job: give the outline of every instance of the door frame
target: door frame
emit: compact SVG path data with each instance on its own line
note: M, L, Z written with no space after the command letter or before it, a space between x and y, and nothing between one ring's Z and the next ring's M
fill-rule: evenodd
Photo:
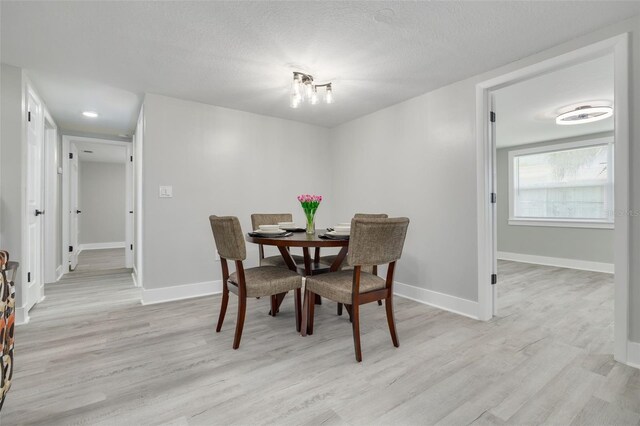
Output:
M491 93L496 90L558 69L606 55L613 55L614 65L614 116L615 124L614 135L615 147L614 160L615 198L614 203L615 219L614 238L615 292L614 315L614 359L625 364L628 358L630 229L628 212L630 207L629 198L630 179L629 132L629 33L623 33L522 68L476 84L477 191L478 249L478 317L482 320L491 320L494 308L495 286L491 285L490 279L496 254L494 248L494 233L496 225L492 218L495 205L490 200L494 169L492 158L495 154L491 141L489 114L491 110Z
M70 173L69 162L70 144L74 142L80 142L103 143L125 147L127 158L131 160L133 146L131 142L124 141L120 139L115 139L88 137L68 135L62 135L62 201L62 238L61 247L62 251L63 275L69 272L69 257L70 222L69 218L70 202ZM133 210L133 182L132 161L126 161L125 195L126 199L125 223L126 254L126 267L131 269L133 257L130 254L130 247L134 242L133 227L129 225L130 217L129 211Z
M39 264L32 280L28 280L32 267L29 260L30 253L34 248L30 246L29 231L29 220L34 213L29 206L29 174L31 170L28 153L29 149L28 131L29 121L28 117L29 111L29 97L32 97L38 106L39 112L36 116L37 121L35 125L39 129L38 136L40 140L40 154L39 169L43 171L45 158L45 134L44 129L45 105L29 80L24 78L24 97L23 101L25 118L23 129L24 152L23 156L25 164L23 178L23 206L22 253L22 257L25 261L22 270L22 303L20 307L23 311L23 319L25 323L29 321L28 312L44 299L44 246L45 222L43 217L40 224L39 241ZM44 209L45 192L44 181L44 173L40 177L40 189L38 197L40 201L40 208ZM31 282L39 282L38 297L31 303Z
M49 112L45 108L44 117L44 177L44 210L45 208L43 235L44 235L44 284L55 282L59 279L60 273L57 263L56 249L59 245L57 239L56 225L60 220L56 206L60 189L57 184L58 168L58 135L58 128Z

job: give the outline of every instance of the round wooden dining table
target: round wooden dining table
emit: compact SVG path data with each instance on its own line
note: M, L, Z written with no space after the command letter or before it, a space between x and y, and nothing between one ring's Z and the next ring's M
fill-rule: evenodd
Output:
M267 237L246 235L246 241L265 246L276 246L290 270L297 272L304 276L316 275L320 273L338 271L346 256L349 243L349 239L335 239L321 238L322 232L313 234L308 234L305 232L292 232L290 236L280 237ZM335 260L331 265L323 264L320 260L320 248L334 248L336 247L341 248ZM299 265L294 262L289 250L291 247L300 247L303 251L304 265ZM314 255L312 258L309 251L314 248Z
M272 237L254 236L247 234L245 238L247 242L258 244L264 246L273 246L277 247L285 262L289 269L303 276L310 276L330 272L338 271L347 254L348 247L349 243L349 239L332 239L319 237L324 233L316 231L315 235L304 232L292 232L290 236L280 237ZM340 246L340 250L331 266L320 261L320 248L335 248ZM296 264L290 253L291 247L300 247L303 251L304 265ZM283 293L276 296L275 303L275 312L277 312L286 294L287 293ZM316 304L321 304L321 298L316 295ZM310 249L314 249L313 259L310 254Z

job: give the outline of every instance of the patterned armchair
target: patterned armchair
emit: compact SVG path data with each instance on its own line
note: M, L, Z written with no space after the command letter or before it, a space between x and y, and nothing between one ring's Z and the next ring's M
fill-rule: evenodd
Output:
M1 410L7 393L10 389L13 370L14 335L15 317L15 290L14 279L18 266L18 262L10 262L8 252L4 251L0 251L0 410ZM11 278L7 277L7 272L11 272Z

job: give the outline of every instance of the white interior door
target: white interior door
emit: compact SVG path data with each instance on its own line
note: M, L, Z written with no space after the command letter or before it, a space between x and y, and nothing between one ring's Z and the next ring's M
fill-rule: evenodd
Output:
M77 267L79 250L78 251L79 231L79 215L81 211L79 207L78 186L78 173L79 175L78 153L77 146L72 143L70 147L70 156L69 160L70 164L70 186L69 191L70 195L69 210L69 220L70 226L69 243L70 247L69 252L69 266L72 271Z
M27 205L27 248L28 255L26 269L27 274L26 299L27 310L40 301L44 294L43 290L43 216L43 129L42 106L32 93L28 91L27 108L27 187L26 191Z

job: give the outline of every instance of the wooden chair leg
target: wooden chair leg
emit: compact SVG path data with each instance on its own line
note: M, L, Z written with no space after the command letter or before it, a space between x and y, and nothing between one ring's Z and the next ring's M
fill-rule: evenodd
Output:
M301 329L300 331L302 336L306 336L307 334L308 329L309 307L309 301L308 292L305 288L305 291L303 297L302 317L301 320Z
M378 300L377 304L378 302L378 306L382 306L382 300Z
M301 331L301 289L299 288L294 291L294 299L296 323L296 331L299 332Z
M275 317L277 313L277 296L275 295L271 295L270 298L270 310L269 315Z
M221 307L218 321L216 329L216 332L220 332L225 316L227 308L229 297L229 292L226 282L223 287L223 290L221 302Z
M238 310L236 328L234 340L233 345L233 349L238 349L239 347L243 329L245 317L246 307L246 297L238 297Z
M348 314L349 314L349 318L350 322L353 322L353 317L352 312L351 305L344 305L345 309L346 309Z
M338 303L337 306L337 315L340 316L342 315L343 311L343 307L342 303Z
M314 315L315 301L315 297L316 295L312 292L308 292L309 297L308 306L308 312L309 316L308 320L307 333L310 335L314 334L313 333Z
M390 296L385 299L386 314L389 328L393 344L395 347L399 347L399 343L396 330L393 310L392 297Z
M355 303L351 307L352 319L353 337L354 341L355 357L358 363L362 361L361 345L360 338L359 315L359 305Z

